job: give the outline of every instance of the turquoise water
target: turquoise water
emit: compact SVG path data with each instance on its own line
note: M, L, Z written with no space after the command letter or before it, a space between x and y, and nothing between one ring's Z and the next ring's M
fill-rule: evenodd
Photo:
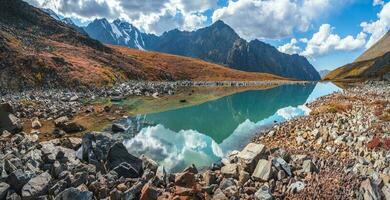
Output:
M189 165L194 164L198 167L210 166L210 164L219 160L230 151L235 150L239 150L252 139L254 135L264 128L271 126L275 123L286 121L292 118L309 114L310 111L304 104L312 101L319 97L341 90L331 83L319 83L315 84L305 84L285 85L270 89L241 92L197 105L168 111L137 116L134 124L134 119L123 122L133 126L144 120L156 124L140 128L139 132L133 137L124 141L124 143L130 152L138 155L145 154L153 159L158 161L171 171L175 171L180 170Z

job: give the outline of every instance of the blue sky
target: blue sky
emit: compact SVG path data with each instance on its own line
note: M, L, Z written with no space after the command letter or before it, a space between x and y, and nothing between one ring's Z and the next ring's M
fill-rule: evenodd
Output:
M247 40L259 39L271 44L283 52L291 54L296 53L307 57L318 70L335 68L351 62L384 35L390 29L390 0L194 0L80 0L25 0L38 7L50 8L62 16L71 17L78 25L84 25L96 18L105 18L112 20L118 18L128 21L143 31L159 35L166 31L176 28L189 31L210 25L217 20L222 20L229 25L242 37Z

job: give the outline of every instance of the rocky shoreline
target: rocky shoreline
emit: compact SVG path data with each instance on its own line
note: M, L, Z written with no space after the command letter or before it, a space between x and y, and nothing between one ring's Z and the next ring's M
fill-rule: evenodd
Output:
M84 106L83 102L91 102L100 99L108 99L112 101L118 101L133 96L150 96L157 97L174 95L178 89L185 87L219 87L223 86L230 87L268 86L272 85L289 84L303 84L306 82L290 81L178 81L176 82L134 81L127 82L104 88L97 88L93 90L76 88L72 89L67 88L59 89L46 88L29 90L18 92L0 89L0 103L10 103L14 110L15 115L20 118L31 118L36 117L47 120L55 119L62 116L73 117L76 113L85 112L90 112L89 108Z
M377 199L390 198L389 171L390 157L387 152L390 147L390 82L366 82L346 89L342 92L323 97L307 105L312 111L309 116L301 117L275 126L266 132L260 133L243 150L231 152L221 163L212 164L209 169L198 171L196 166L190 166L178 173L169 173L154 161L144 156L138 157L131 155L119 140L110 133L98 132L87 133L82 138L59 136L55 140L39 141L39 134L23 132L21 122L17 116L17 111L12 104L2 103L2 110L8 113L8 128L0 134L0 199L221 199ZM55 123L59 130L77 127L65 116L56 118ZM76 99L66 93L57 96L68 95L68 102L82 105L78 98L85 97L81 95ZM32 126L40 126L39 120L32 120ZM115 127L120 132L120 127Z

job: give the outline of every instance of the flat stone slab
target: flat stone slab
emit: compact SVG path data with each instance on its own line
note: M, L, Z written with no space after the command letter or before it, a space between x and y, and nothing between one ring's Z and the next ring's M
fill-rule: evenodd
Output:
M266 148L264 144L249 143L242 151L238 153L237 157L241 163L245 168L245 170L249 172L250 173L252 173L257 163L260 158L266 158Z
M260 159L258 163L255 169L255 170L252 175L253 178L256 179L263 181L268 181L271 177L272 173L272 162L264 159Z

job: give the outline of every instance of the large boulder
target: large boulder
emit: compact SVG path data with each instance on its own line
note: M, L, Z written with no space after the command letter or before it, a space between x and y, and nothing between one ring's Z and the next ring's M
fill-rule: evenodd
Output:
M55 200L92 200L93 198L93 193L89 191L82 191L79 189L71 187L66 189L55 197Z
M46 172L43 173L29 180L28 183L23 186L21 194L22 194L23 199L34 199L42 195L46 194L49 188L50 180L51 182L52 178L50 174Z
M262 158L266 158L267 156L266 152L266 148L263 144L249 143L242 151L238 153L237 158L238 156L239 161L244 168L246 172L252 173L258 161Z
M143 164L142 160L130 154L122 143L118 142L117 141L110 149L107 156L106 167L107 169L112 170L120 165L123 165L123 163L127 163L128 168L129 167L137 173L133 175L138 175L135 177L139 177L142 175L143 169Z
M99 171L103 169L104 169L104 163L107 157L109 149L110 149L113 143L111 134L100 132L91 132L93 133L88 133L83 136L81 143L81 147L78 151L78 157L83 160L87 162L96 166Z

